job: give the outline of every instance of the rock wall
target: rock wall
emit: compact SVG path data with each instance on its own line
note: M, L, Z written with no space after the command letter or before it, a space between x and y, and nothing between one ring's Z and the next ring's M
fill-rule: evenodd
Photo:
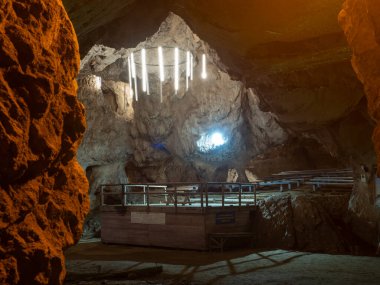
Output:
M253 230L257 235L255 242L257 247L271 248L276 247L280 248L333 253L349 253L353 254L368 253L369 246L358 238L352 231L348 216L348 207L349 195L329 195L313 194L309 195L293 193L289 194L276 195L259 202L258 209L253 221Z
M373 134L373 140L378 158L378 165L380 165L380 127L379 123L380 119L380 33L380 3L375 0L360 1L354 0L346 0L339 15L339 22L344 31L352 51L352 65L359 79L364 85L366 95L368 102L368 111L372 118L376 121L377 125ZM378 174L380 174L380 167L378 167Z
M63 249L75 243L80 237L82 230L82 224L89 207L87 192L88 183L82 169L75 158L76 152L85 128L85 123L83 106L76 98L76 78L79 67L79 56L78 45L73 28L63 7L61 1L35 0L0 1L0 157L0 284L62 284L65 274L65 267Z
M79 98L86 105L88 129L78 153L79 160L84 167L97 166L118 163L125 163L128 178L132 181L156 181L154 182L213 180L221 169L225 170L223 180L227 179L228 169L233 168L239 169L241 178L245 176L243 170L248 157L262 152L270 146L277 145L287 139L287 134L278 124L274 115L269 112L262 112L258 106L260 102L253 90L246 89L242 83L231 79L217 55L210 47L193 33L182 19L171 13L160 27L158 32L134 49L122 49L118 50L101 46L94 46L81 62ZM178 46L192 51L195 59L194 72L194 79L189 90L185 91L183 78L180 84L181 88L176 95L172 89L173 74L167 70L166 80L163 84L163 102L160 104L160 89L157 69L149 72L151 95L142 94L140 83L138 91L140 95L138 101L132 98L128 85L127 60L128 52L142 48L156 47L160 46ZM219 131L227 138L227 143L214 151L202 150L198 142L214 131ZM207 54L208 77L205 81L199 78L201 66L200 61L203 52ZM101 77L101 86L95 85Z
M363 83L365 92L368 102L368 112L375 122L376 126L373 133L372 139L377 155L377 175L380 175L380 87L380 2L373 0L360 1L354 0L346 0L338 17L341 26L346 36L348 43L352 50L352 58L351 62L359 80ZM375 202L375 186L372 180L369 185L366 183L360 183L356 186L350 201L349 207L351 215L351 220L354 230L366 241L380 248L379 238L380 234L380 210L374 206Z

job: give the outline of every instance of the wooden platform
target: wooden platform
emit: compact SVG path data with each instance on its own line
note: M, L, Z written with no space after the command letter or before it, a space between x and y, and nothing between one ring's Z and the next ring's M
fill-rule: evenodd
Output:
M131 207L119 206L106 206L101 207L101 225L102 223L101 239L105 243L166 247L188 249L205 250L209 249L209 235L217 233L233 233L250 232L251 224L251 218L255 209L255 206L249 206L239 207L235 206L225 207L213 207L203 208L194 206L190 207L151 207L148 212L146 206L135 206Z

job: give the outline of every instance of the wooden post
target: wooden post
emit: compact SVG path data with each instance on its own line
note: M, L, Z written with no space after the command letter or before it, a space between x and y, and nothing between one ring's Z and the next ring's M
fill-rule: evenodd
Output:
M257 187L257 184L253 184L254 192L254 206L258 205L257 204L257 200L256 195L257 189L256 191Z

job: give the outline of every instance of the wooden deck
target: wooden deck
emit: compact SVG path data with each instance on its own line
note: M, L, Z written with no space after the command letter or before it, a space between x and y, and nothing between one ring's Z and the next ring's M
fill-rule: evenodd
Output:
M223 250L225 244L228 239L234 239L238 237L252 237L251 228L251 218L256 209L257 201L277 194L284 190L283 185L287 186L288 191L302 188L307 187L319 190L321 186L346 186L350 192L354 182L352 170L348 169L338 170L323 169L325 170L292 171L279 173L265 179L249 183L213 183L209 182L150 184L101 185L101 237L103 242L108 243L204 250L217 246ZM247 245L252 244L252 239L248 239Z

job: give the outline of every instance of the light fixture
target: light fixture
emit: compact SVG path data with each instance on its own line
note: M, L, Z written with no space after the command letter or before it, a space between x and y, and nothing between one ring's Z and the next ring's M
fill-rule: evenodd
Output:
M201 75L202 79L206 79L207 78L206 67L206 56L204 53L202 56L202 71Z
M205 153L215 150L222 146L226 144L228 140L221 132L216 131L212 133L203 133L200 138L197 142L198 149L202 152Z
M179 87L179 51L177 47L174 50L174 86L175 94L177 94Z
M189 86L190 70L190 53L188 50L186 53L186 91L188 90Z
M101 89L102 85L102 81L101 77L97 76L95 76L95 88L99 90Z
M135 100L138 101L137 84L137 80L136 67L134 58L134 54L132 51L131 56L131 61L132 69L131 67L132 71L131 69L132 78L134 79L134 87L135 91L134 93L135 97Z
M138 99L138 88L137 84L138 78L142 82L138 84L142 92L149 95L152 90L150 90L150 84L153 77L148 74L157 74L159 81L160 90L159 90L161 102L163 101L163 85L166 80L173 80L173 90L175 95L181 90L189 91L190 85L190 81L192 81L194 77L194 56L191 51L176 47L159 46L157 47L147 47L135 50L128 55L128 77L130 88L130 93L134 95L136 102ZM202 56L201 74L201 78L205 79L207 77L206 66L206 56L204 53ZM180 86L181 82L181 77L185 75L183 87Z
M143 92L147 92L147 74L146 57L146 50L144 48L141 50L141 54L142 70L142 88ZM149 95L149 92L148 93Z
M211 142L215 147L223 145L226 141L224 137L223 137L221 133L217 132L214 132L211 137Z

